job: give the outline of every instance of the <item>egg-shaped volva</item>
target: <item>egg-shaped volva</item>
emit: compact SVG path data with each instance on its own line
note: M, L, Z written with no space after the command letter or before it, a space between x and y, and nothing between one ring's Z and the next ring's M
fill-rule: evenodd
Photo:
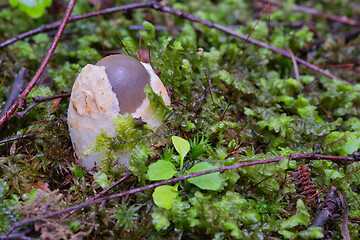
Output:
M99 134L101 129L105 130L108 135L115 136L114 119L120 114L129 113L135 118L140 118L154 129L164 124L162 120L151 106L149 101L144 92L144 87L149 84L155 93L161 96L167 106L170 104L170 99L164 86L159 78L154 72L150 64L140 62L134 58L123 54L117 54L108 56L102 59L95 65L89 64L85 66L75 80L72 90L68 111L68 119L69 131L72 142L77 155L85 169L90 170L95 164L99 165L105 153L103 152L83 152L91 147L91 145ZM128 165L130 156L130 152L117 152L114 157L118 163Z

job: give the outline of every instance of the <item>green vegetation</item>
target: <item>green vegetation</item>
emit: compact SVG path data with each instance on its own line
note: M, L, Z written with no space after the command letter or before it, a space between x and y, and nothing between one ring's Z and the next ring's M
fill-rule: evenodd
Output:
M0 144L0 233L4 234L13 222L82 203L126 175L128 169L114 164L113 152L126 149L131 149L130 169L134 175L110 190L107 195L125 191L187 174L241 163L312 152L321 154L347 156L360 149L360 114L359 35L345 42L344 34L352 30L352 26L343 25L332 32L335 21L293 11L294 1L286 1L285 6L271 9L271 13L266 13L252 34L253 38L283 49L289 49L297 56L329 71L354 85L331 79L298 64L300 77L296 79L292 61L267 49L248 44L242 49L243 40L228 35L220 31L168 14L148 9L143 9L100 16L102 32L97 17L69 23L49 64L48 71L52 81L52 85L35 87L25 102L31 105L33 96L48 96L71 91L73 80L84 65L96 63L104 52L119 50L123 47L115 35L116 32L131 55L135 56L140 40L142 48L150 49L152 66L161 72L160 78L173 92L171 106L167 106L148 86L144 88L152 106L164 120L164 127L154 130L129 115L118 116L114 121L117 134L114 138L102 131L88 151L106 151L99 173L85 172L74 156L66 120L68 98L41 103L22 118L10 118L0 132L1 140L33 132L34 136ZM77 234L88 239L316 239L330 234L332 239L342 239L340 226L342 215L326 224L325 229L310 226L317 214L314 210L324 201L327 189L319 194L320 204L315 204L299 194L296 179L292 174L299 164L307 165L318 191L339 180L334 186L342 191L349 205L349 233L354 240L359 237L360 170L343 179L343 177L360 167L358 162L334 162L326 160L296 161L286 158L282 162L258 165L214 173L159 187L81 209L63 221L44 220L39 223L39 238L53 227L65 233L52 237L65 239ZM264 6L243 0L205 1L178 1L168 0L167 5L221 25L233 27L237 33L249 34ZM0 50L0 80L5 79L0 88L0 108L5 104L15 75L21 67L29 68L29 75L33 76L48 48L54 32L49 32L19 41ZM19 8L0 8L0 31L1 41L60 18L64 12L49 13L53 8L40 15L36 22L19 11L24 9L19 1ZM296 3L324 12L356 19L360 7L351 1L330 0L326 1L301 1ZM83 0L78 0L72 15L95 11L96 7ZM33 192L30 198L18 197L39 187L39 182L46 183L53 192L39 195ZM28 206L37 206L34 198L47 207L42 213L30 214ZM129 4L133 1L116 1L116 5ZM163 22L167 31L156 29ZM46 0L36 6L48 7Z

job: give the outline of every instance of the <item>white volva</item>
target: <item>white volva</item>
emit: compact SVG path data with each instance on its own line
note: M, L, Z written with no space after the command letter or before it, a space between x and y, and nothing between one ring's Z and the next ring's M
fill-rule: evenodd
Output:
M75 150L84 167L88 170L94 167L95 163L99 165L105 153L103 152L92 152L84 153L91 145L102 129L106 131L108 135L115 136L115 132L113 119L120 114L120 109L118 99L113 91L104 66L98 66L87 64L82 70L76 79L72 91L68 112L68 120L70 136ZM150 105L149 98L145 97L140 105L132 115L135 119L141 117L143 121L150 125L153 129L162 125L162 120L155 112ZM166 105L170 105L170 99L161 81L154 72L150 64L141 63L150 75L150 85L154 92L162 97ZM130 152L118 152L114 154L118 163L128 165Z

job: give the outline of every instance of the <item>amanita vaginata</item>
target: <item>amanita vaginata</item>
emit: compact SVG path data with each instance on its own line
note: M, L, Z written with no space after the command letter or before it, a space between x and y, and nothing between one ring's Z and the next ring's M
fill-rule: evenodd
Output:
M99 165L105 153L103 152L91 152L84 154L84 151L88 149L99 134L101 129L105 130L108 135L115 136L114 119L120 114L129 113L135 118L140 118L153 128L159 127L163 122L161 118L156 114L144 92L144 87L149 84L155 93L161 96L167 106L171 103L166 90L161 81L154 72L150 64L141 62L132 57L121 54L107 56L94 65L90 64L85 66L75 80L72 90L68 112L68 120L70 136L75 150L84 167L88 170L94 167L95 163ZM130 152L120 152L114 154L118 163L128 165Z

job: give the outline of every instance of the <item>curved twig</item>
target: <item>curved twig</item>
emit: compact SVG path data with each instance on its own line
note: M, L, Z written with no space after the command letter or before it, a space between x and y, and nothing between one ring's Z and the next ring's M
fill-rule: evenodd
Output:
M122 192L93 200L94 201L87 201L81 204L64 209L41 216L34 218L21 221L13 223L7 234L11 234L15 229L26 225L34 223L43 219L50 218L70 212L79 210L82 208L92 205L111 200L124 196L129 195L151 189L160 186L175 183L183 180L200 176L207 174L218 172L250 166L272 163L279 162L287 158L287 156L275 158L264 160L249 162L241 163L237 164L213 169L194 173L160 182L154 183L146 186L133 189L128 191ZM289 158L292 160L298 160L302 159L313 160L323 160L360 161L360 153L354 151L353 156L334 156L315 154L311 153L294 155L290 155Z
M297 5L293 5L293 9L294 11L303 12L312 15L317 16L335 21L345 24L349 25L356 26L360 27L360 22L356 20L348 18L345 16L339 16L331 14L325 13L320 12L314 9ZM273 1L269 4L277 6L284 6L285 4L284 2L274 1ZM268 3L268 0L257 0L266 3Z
M70 93L64 93L66 94L52 95L54 96L37 97L33 97L34 102L30 105L24 110L20 112L17 113L17 116L21 118L29 111L33 108L37 106L39 104L43 102L59 98L68 97L70 96Z
M51 44L51 45L40 66L30 82L29 83L18 99L0 119L0 127L9 117L17 108L22 106L24 100L28 95L33 87L36 83L42 73L45 69L49 61L53 54L58 43L67 23L72 11L74 6L76 2L76 0L70 0L68 7L59 27L59 28Z
M150 7L152 4L152 2L147 2L143 3L140 3L125 5L117 7L109 8L80 15L69 17L68 22L73 22L92 17L111 13L123 11L140 8ZM55 29L60 26L61 23L62 22L58 21L53 23L44 25L35 29L25 32L13 38L7 40L1 43L0 44L0 49L9 45L15 42L37 34L42 32L46 32Z
M228 28L218 24L205 20L196 17L186 12L174 9L173 8L156 3L151 7L157 10L169 13L192 21L197 22L208 27L217 29L221 31L242 39L248 39L247 41L253 44L261 47L266 48L274 52L291 59L291 55L287 50L277 48L255 39L251 38L247 38L247 36L236 32ZM334 78L347 84L352 85L351 83L336 76L312 64L307 62L304 60L297 57L293 57L296 61L313 70L330 78Z

